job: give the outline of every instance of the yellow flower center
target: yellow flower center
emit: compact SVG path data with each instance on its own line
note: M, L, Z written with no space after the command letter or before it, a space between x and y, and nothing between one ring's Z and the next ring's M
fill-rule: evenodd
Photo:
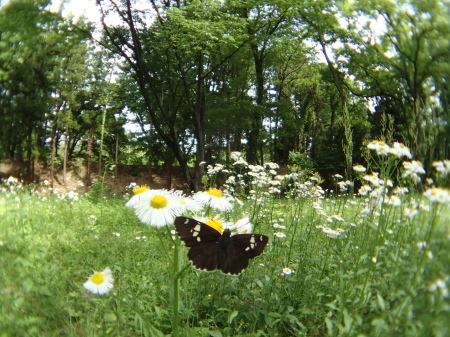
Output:
M163 208L167 206L168 202L167 198L163 196L159 195L155 196L150 200L150 207L158 209Z
M214 197L221 198L223 197L223 194L221 190L215 189L209 189L208 194Z
M91 280L93 283L98 285L103 283L105 278L104 274L102 273L98 273L94 274L91 278Z
M206 220L205 224L218 231L219 233L223 233L223 227L222 222L218 221L220 220L211 219L207 221Z
M146 185L142 185L142 186L137 187L133 189L134 196L135 195L140 194L148 190L149 190L147 186Z

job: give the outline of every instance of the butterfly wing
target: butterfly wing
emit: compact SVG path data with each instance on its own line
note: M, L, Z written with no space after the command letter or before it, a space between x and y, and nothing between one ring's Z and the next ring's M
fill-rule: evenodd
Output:
M175 220L175 224L176 230L180 238L190 250L187 255L193 266L197 269L205 271L212 271L217 269L218 261L218 256L219 242L221 235L218 231L207 225L194 219L183 217L177 217Z
M229 237L226 243L221 245L221 249L219 252L218 267L224 274L238 275L246 268L248 268L249 260L261 255L268 242L268 237L263 235L255 234L241 234Z
M192 264L196 269L204 271L212 271L218 268L218 247L219 247L217 243L210 242L208 243L204 243L203 245L191 247L187 255Z
M233 275L239 275L248 265L250 260L260 255L263 251L268 242L268 237L263 235L255 234L242 234L231 236L229 230L225 230L223 235L211 227L194 219L183 217L176 217L175 222L176 230L180 238L190 249L188 253L188 258L196 269L207 271L212 271L219 268L223 273Z
M191 247L202 246L206 243L212 243L214 242L218 244L221 235L218 231L207 225L194 219L189 218L185 217L176 217L174 222L177 233L182 241L184 242L187 247Z

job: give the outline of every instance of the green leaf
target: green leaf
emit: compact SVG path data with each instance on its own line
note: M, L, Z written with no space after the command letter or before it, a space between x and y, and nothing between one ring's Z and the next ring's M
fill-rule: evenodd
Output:
M117 321L117 317L114 313L110 312L111 313L105 313L103 319L104 317L104 321L109 322L113 322Z
M380 294L381 293L377 293L377 300L378 304L383 311L386 310L386 306L385 302L383 298Z
M27 292L27 293L31 291L34 285L33 281L30 279L28 279L22 282L23 289L24 287L25 292Z
M228 319L228 324L231 324L234 319L238 314L240 312L236 311L234 311L230 313Z
M333 324L329 317L326 317L325 319L326 327L327 325L328 335L330 335L331 337L333 329Z

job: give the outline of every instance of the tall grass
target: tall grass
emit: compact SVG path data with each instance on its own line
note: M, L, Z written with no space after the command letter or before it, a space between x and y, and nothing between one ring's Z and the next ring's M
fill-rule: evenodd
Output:
M380 190L370 182L371 191L364 195L345 195L345 191L322 191L318 174L296 174L273 179L270 166L251 169L242 176L227 180L228 192L244 202L225 215L231 221L250 214L256 232L270 236L269 244L261 256L250 262L250 266L239 277L229 277L218 272L206 273L189 268L180 274L178 316L179 336L450 336L450 300L448 292L450 269L450 211L445 203L433 202L423 196L416 181L410 182L409 193L394 193L395 188L404 186L409 178L397 161L393 170L388 168L378 176ZM98 194L59 196L45 192L35 193L31 188L5 182L0 199L0 336L171 336L173 329L173 263L174 241L169 230L149 227L139 222L132 211L124 207L126 199L112 196L105 198ZM112 269L115 281L113 291L103 296L88 294L82 285L93 270L102 270L108 266ZM188 264L185 248L180 247L180 266ZM223 169L209 168L209 182ZM354 182L340 182L342 190ZM384 175L389 171L393 185ZM365 183L366 172L359 178Z

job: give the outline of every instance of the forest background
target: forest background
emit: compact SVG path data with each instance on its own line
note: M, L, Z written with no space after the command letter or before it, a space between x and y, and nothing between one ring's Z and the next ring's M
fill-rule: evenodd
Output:
M241 151L250 165L271 161L283 165L298 165L303 169L316 171L327 180L337 173L352 181L352 166L364 161L366 145L370 140L399 141L406 144L427 169L434 160L449 158L450 116L450 1L427 0L295 1L290 0L172 1L97 0L95 5L99 12L99 22L93 23L81 18L62 16L64 6L55 11L48 0L12 0L0 2L0 158L3 162L18 161L24 164L23 179L34 181L36 163L43 162L49 168L51 185L57 170L66 171L69 163L85 167L87 187L91 182L91 173L100 173L104 164L145 165L151 167L177 168L184 178L187 189L195 191L202 189L203 164L230 163L231 151Z

